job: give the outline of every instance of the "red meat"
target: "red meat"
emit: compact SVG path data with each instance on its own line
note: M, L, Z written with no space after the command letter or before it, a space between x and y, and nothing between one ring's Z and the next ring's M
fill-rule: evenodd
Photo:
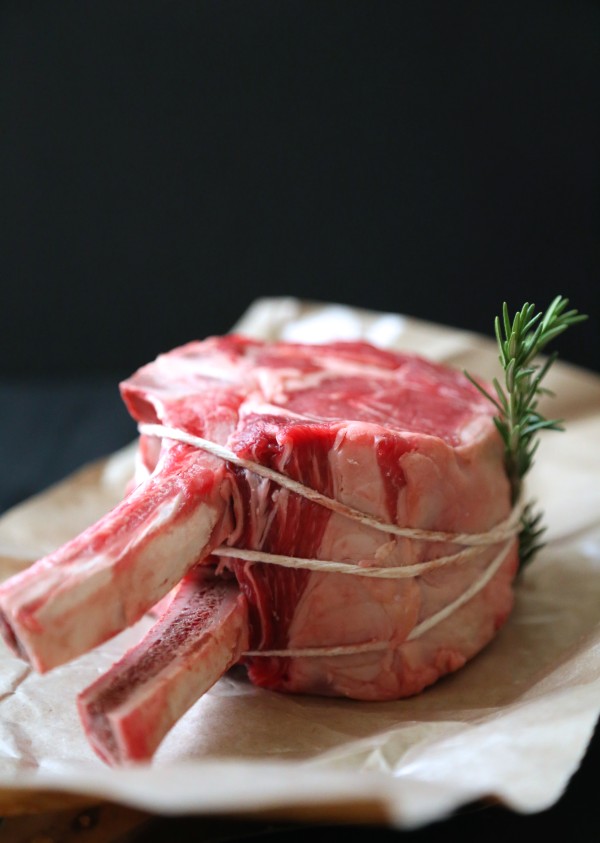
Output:
M42 672L90 649L141 617L182 580L177 596L161 604L166 613L143 642L80 697L80 711L94 748L109 761L148 759L171 724L232 664L242 659L253 683L281 691L335 695L368 700L393 699L415 694L444 674L457 669L489 642L511 611L518 541L509 535L473 548L455 534L484 534L505 521L511 512L510 491L503 464L503 445L493 423L490 405L461 373L412 355L387 352L363 343L335 343L318 346L260 342L233 335L189 344L159 357L122 384L122 395L133 417L143 425L163 425L225 447L220 457L185 442L141 434L135 483L129 496L100 522L0 588L0 615L6 641ZM342 572L298 562L274 565L267 555L336 563ZM398 527L447 533L443 541L403 535ZM432 560L449 556L450 563L434 565ZM288 488L287 477L306 489ZM398 569L431 563L413 572ZM308 488L326 497L316 501Z

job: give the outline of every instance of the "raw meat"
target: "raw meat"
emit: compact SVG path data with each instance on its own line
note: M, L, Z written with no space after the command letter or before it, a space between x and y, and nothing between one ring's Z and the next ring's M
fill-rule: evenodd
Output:
M248 631L246 601L233 582L222 578L216 579L207 567L197 566L182 582L164 614L141 644L127 652L122 659L81 694L78 701L81 718L94 749L107 762L115 764L124 761L149 759L172 724L240 658L248 646Z
M514 530L474 547L456 534L484 534L505 522L511 512L510 491L503 464L503 446L492 421L491 406L461 373L414 356L384 351L363 343L335 343L318 346L261 342L231 335L191 343L158 358L122 384L122 395L133 417L144 426L159 424L225 447L221 457L170 437L168 431L142 427L136 475L129 497L96 525L0 588L0 615L6 641L42 672L99 644L159 604L166 613L145 639L80 697L80 713L95 750L112 763L149 758L162 737L184 710L236 661L243 660L252 682L275 690L379 700L410 696L463 664L489 642L511 611L518 550ZM398 527L443 532L442 541L404 536ZM307 489L288 488L286 477L325 497L316 501ZM177 617L186 618L186 635L177 634ZM331 563L322 565L298 562L298 558ZM182 579L177 596L171 590Z

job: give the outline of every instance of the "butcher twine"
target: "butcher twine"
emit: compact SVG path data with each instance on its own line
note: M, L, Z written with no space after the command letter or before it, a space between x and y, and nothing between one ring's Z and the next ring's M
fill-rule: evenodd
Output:
M517 502L508 517L490 530L482 533L455 533L400 527L348 506L263 465L242 458L227 448L179 429L157 424L140 424L137 429L143 435L174 440L188 444L268 479L332 511L380 531L409 539L433 542L445 542L463 545L466 549L454 554L440 557L421 563L398 567L378 567L358 564L293 557L232 547L222 546L212 551L213 555L307 570L386 579L411 578L453 562L465 561L480 553L480 548L503 542L501 549L479 578L457 598L442 609L415 626L405 640L414 640L444 620L479 592L493 577L508 556L514 536L518 533L523 506ZM389 642L372 641L361 644L297 649L248 651L246 656L279 657L336 656L388 649Z

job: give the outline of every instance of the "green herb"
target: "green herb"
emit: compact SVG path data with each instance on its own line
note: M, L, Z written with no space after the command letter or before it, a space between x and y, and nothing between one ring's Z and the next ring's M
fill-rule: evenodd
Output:
M466 376L483 395L493 403L499 413L493 419L505 445L505 466L510 483L513 504L520 498L523 478L531 467L539 442L539 431L544 430L563 430L560 420L545 418L538 409L539 397L553 394L541 384L557 356L556 351L541 364L534 363L535 359L549 343L569 327L588 318L574 310L566 310L569 300L557 295L545 312L536 313L534 304L525 303L511 321L506 301L503 305L502 317L495 318L495 332L499 350L499 359L504 371L504 386L495 377L492 383L496 394L490 393L465 372ZM530 560L542 545L540 538L545 529L541 525L541 512L534 512L532 504L524 507L521 517L520 546L521 566Z

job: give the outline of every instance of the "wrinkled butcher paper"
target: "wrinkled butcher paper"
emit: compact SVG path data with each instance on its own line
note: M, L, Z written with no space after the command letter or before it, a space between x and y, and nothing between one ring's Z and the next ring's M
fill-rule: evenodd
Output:
M587 749L600 709L600 377L559 360L547 378L556 395L544 409L549 416L565 419L565 432L545 432L527 489L545 510L546 545L518 581L514 612L493 643L462 669L411 699L376 703L280 694L252 687L239 668L230 672L185 715L163 742L151 765L122 769L109 769L92 753L80 728L75 703L76 694L104 671L150 626L147 618L91 653L40 677L2 647L0 651L0 809L51 797L108 800L162 814L208 814L315 819L331 817L344 821L379 819L399 828L422 827L477 799L498 801L515 812L534 813L550 807L559 799ZM401 316L282 298L257 300L233 328L261 338L318 341L364 338L385 347L415 351L488 378L500 374L494 340ZM75 535L118 502L132 469L134 443L106 460L86 466L56 486L8 512L0 521L0 576L6 577Z

